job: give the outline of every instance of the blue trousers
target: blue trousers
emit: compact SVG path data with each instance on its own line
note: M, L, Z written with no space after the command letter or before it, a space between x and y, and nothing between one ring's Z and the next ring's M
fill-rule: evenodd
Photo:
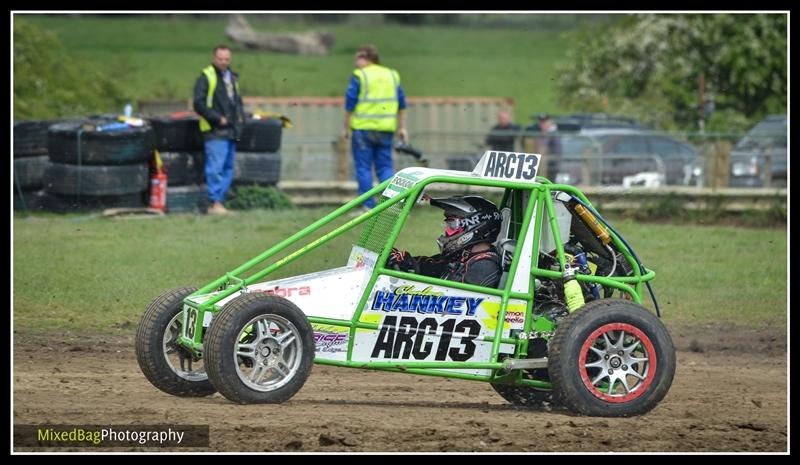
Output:
M373 188L373 165L380 183L392 177L394 173L392 161L392 152L393 132L359 130L352 130L352 148L354 164L355 178L358 184L358 190L359 196ZM371 198L364 202L364 207L373 208L376 204L375 199Z
M208 192L208 199L212 202L223 202L233 180L234 174L235 151L236 149L234 140L226 139L210 139L205 141L205 152L206 156L205 165L205 174Z

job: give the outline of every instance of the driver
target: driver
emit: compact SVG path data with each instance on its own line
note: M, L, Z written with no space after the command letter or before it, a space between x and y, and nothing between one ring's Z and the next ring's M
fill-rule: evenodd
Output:
M444 209L445 230L437 240L441 253L433 256L413 256L408 252L393 248L387 262L387 267L432 277L493 288L498 286L502 273L500 256L492 245L501 230L502 217L494 204L480 196L457 196L457 197L430 199L430 205Z

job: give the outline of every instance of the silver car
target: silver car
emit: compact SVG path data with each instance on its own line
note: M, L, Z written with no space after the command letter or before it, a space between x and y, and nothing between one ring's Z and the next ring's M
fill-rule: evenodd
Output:
M574 134L565 134L561 136L561 155L552 157L552 161L548 166L548 173L555 182L571 184L599 184L603 185L622 184L624 178L643 173L658 173L666 185L702 185L703 168L704 164L703 158L692 145L655 131L632 128L599 128L595 129L584 129Z
M774 187L785 187L787 183L787 168L788 164L787 149L787 140L788 128L786 115L771 115L752 128L736 145L731 153L730 187L763 187L768 185Z

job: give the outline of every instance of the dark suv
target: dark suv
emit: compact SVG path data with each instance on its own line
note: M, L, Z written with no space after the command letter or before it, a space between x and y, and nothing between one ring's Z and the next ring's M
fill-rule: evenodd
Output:
M627 117L602 113L578 113L556 118L554 121L561 132L577 131L587 129L616 128L625 128L645 130L650 128L643 125L634 119Z
M771 115L752 128L736 145L731 153L730 187L762 187L766 185L765 181L769 176L769 185L776 187L785 187L787 182L787 169L788 163L787 140L788 128L786 115ZM765 162L769 157L770 161L769 166L771 174L767 172L767 166Z
M548 175L556 182L570 184L621 184L625 177L648 172L660 173L666 185L703 185L703 158L692 145L650 130L635 128L598 128L596 129L585 129L573 134L562 134L561 139L562 152L555 172L549 170ZM590 180L583 179L588 173Z

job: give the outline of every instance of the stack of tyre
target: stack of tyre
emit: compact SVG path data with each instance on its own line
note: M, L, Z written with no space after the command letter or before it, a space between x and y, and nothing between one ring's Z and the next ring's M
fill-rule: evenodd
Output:
M47 130L54 121L23 121L14 123L13 131L13 206L14 210L32 210L37 208L39 195L36 193L44 186L44 171L49 161L47 153Z
M155 143L168 178L167 183L166 209L168 213L187 213L206 212L208 207L207 190L204 184L204 157L203 138L199 128L199 118L194 112L179 112L164 116L153 117L149 119L155 133Z
M49 161L44 170L43 188L39 207L44 210L65 213L79 211L88 211L109 208L136 208L146 205L149 175L149 163L153 155L153 136L151 127L146 124L136 127L122 124L111 115L82 120L61 122L49 126L47 140ZM110 124L120 127L106 129Z
M245 122L240 140L237 142L235 164L234 185L248 185L273 186L277 184L280 179L281 169L281 157L280 150L282 137L283 123L281 119L275 118L268 118L248 117Z

